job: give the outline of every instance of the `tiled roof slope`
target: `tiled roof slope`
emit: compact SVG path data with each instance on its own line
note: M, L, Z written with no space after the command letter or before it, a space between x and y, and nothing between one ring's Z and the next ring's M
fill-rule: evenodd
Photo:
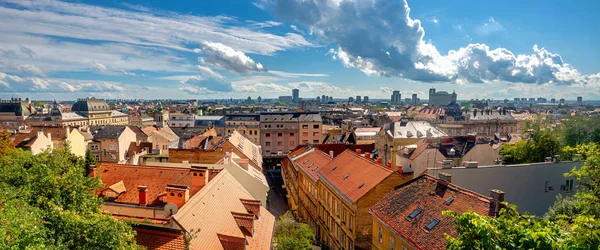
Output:
M167 184L181 185L190 187L190 197L199 191L201 187L192 187L192 180L189 168L159 167L151 167L135 165L130 165L103 163L98 167L97 172L105 188L109 187L114 184L123 181L126 191L119 195L113 202L132 204L138 204L139 200L138 191L138 186L147 186L148 202L149 206L156 205L161 205L164 203L158 197L161 193L165 192Z
M469 211L473 211L481 215L488 215L490 208L490 198L484 196L437 179L427 175L423 175L401 185L384 197L370 209L370 213L380 221L384 223L393 231L418 249L445 249L446 245L445 234L456 236L454 220L449 216L442 215L442 211L451 210L459 214ZM440 222L430 230L424 228L436 218ZM419 207L422 211L411 220L407 217ZM446 204L450 197L454 197L450 204Z
M235 129L227 139L230 143L234 146L256 165L262 168L262 158L261 154L260 149L257 145L253 143L238 132Z
M118 139L123 132L127 127L128 126L90 126L90 131L95 139Z
M254 220L253 230L255 234L251 237L246 237L238 225L232 213L240 213L247 214L248 211L240 199L254 199L250 194L225 168L199 192L190 199L179 211L174 217L178 224L187 232L197 232L190 243L190 249L202 249L213 250L224 249L223 243L218 235L223 235L229 238L244 238L248 241L245 249L270 249L275 222L274 216L263 207L260 207L260 218Z
M350 150L346 150L327 164L326 166L318 170L318 177L334 187L339 193L350 201L350 203L354 203L363 196L370 190L394 172Z
M356 151L356 149L360 149L362 153L373 152L375 148L375 144L358 144L360 145L354 144L317 144L313 146L326 153L329 155L330 151L334 151L334 156L336 156L340 154L346 150Z
M301 167L315 182L318 178L317 172L320 170L319 169L324 167L333 159L329 155L319 150L313 150L293 161L295 165Z

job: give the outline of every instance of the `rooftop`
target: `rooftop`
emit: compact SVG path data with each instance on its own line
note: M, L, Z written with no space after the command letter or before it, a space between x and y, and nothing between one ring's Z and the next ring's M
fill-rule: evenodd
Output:
M449 210L461 214L467 211L473 211L481 215L489 215L490 209L490 198L435 178L427 175L423 175L399 186L383 198L370 209L370 213L382 222L396 234L418 249L445 249L446 245L445 234L456 236L455 224L453 218L442 215L442 211Z

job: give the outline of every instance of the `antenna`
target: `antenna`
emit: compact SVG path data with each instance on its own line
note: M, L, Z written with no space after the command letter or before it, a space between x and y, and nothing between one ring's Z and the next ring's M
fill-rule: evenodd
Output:
M178 208L177 205L176 205L172 203L169 203L164 206L164 211L169 214L172 215L176 214L178 212Z

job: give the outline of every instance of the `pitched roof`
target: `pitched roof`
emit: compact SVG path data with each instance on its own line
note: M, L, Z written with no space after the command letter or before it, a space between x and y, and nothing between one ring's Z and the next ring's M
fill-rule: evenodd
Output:
M150 142L131 142L127 151L127 153L126 157L131 157L137 153L141 153L143 151L141 150L147 149L147 152L150 153L152 149L152 143Z
M319 168L325 167L332 159L329 155L319 150L314 150L313 150L302 156L294 160L293 163L294 164L302 169L309 176L315 181L318 179L317 171L318 173Z
M392 125L390 129L392 134L395 138L418 138L439 137L446 136L446 133L427 122L423 121L412 121L404 122L396 122L392 123Z
M230 143L237 147L243 154L255 164L262 169L262 158L261 154L260 149L257 145L253 143L238 132L234 130L227 139Z
M346 150L331 161L324 167L317 171L319 178L330 185L351 203L355 203L370 190L394 172L350 150Z
M163 205L162 201L158 199L159 195L165 191L168 184L172 184L186 186L190 187L190 197L200 190L200 187L192 187L192 182L189 168L162 167L151 167L135 165L130 165L103 163L97 169L98 174L105 187L101 191L121 181L122 181L126 190L114 200L114 202L130 204L138 204L139 198L137 190L138 186L147 186L148 202L150 206L155 205Z
M180 139L185 140L191 139L193 137L200 135L202 135L206 130L205 128L189 127L178 127L176 128L171 128L172 131L179 136Z
M260 218L254 220L253 227L254 233L252 237L247 237L241 229L232 213L249 214L248 210L241 200L252 200L253 198L249 192L225 169L224 169L199 192L190 199L179 211L174 217L178 224L187 232L197 232L190 242L190 249L226 249L225 245L232 242L224 239L238 239L241 241L246 240L246 249L270 249L275 222L274 216L263 207L260 207Z
M139 141L146 141L148 137L148 136L140 127L136 126L128 126L136 135L136 140Z
M442 215L442 211L451 210L460 214L470 210L482 215L488 215L490 208L490 198L448 183L427 175L423 175L401 185L387 195L371 208L369 212L399 236L418 249L445 249L446 245L445 234L456 236L454 220L450 217ZM436 218L440 222L429 230L425 228ZM408 217L418 209L422 210L414 218Z
M164 138L168 141L172 142L173 141L179 140L179 138L170 128L166 127L162 128L160 128L152 132L153 133L149 135L152 136L159 136Z
M346 150L357 151L355 150L360 149L362 153L372 152L376 149L374 144L321 144L315 144L314 147L328 154L332 151L333 151L334 155L334 157L340 154Z
M128 126L90 126L90 128L89 129L95 139L118 139L123 132L127 127Z
M16 147L29 147L34 143L37 138L37 135L38 129L34 128L29 131L23 132L18 133L11 136L13 144Z

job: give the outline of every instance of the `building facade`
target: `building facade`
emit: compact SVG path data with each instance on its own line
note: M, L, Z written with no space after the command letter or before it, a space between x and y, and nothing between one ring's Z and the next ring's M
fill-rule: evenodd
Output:
M447 105L452 102L456 102L457 98L457 94L455 92L451 93L449 93L445 91L437 91L437 93L435 88L431 88L429 91L429 106L443 106Z
M281 158L299 145L309 143L319 143L322 131L322 122L321 115L317 113L304 112L306 113L261 113L260 118L260 140L263 156L268 157L277 157Z
M257 145L261 145L260 140L260 114L231 114L225 116L225 123L227 134L232 133L234 129L251 141Z

